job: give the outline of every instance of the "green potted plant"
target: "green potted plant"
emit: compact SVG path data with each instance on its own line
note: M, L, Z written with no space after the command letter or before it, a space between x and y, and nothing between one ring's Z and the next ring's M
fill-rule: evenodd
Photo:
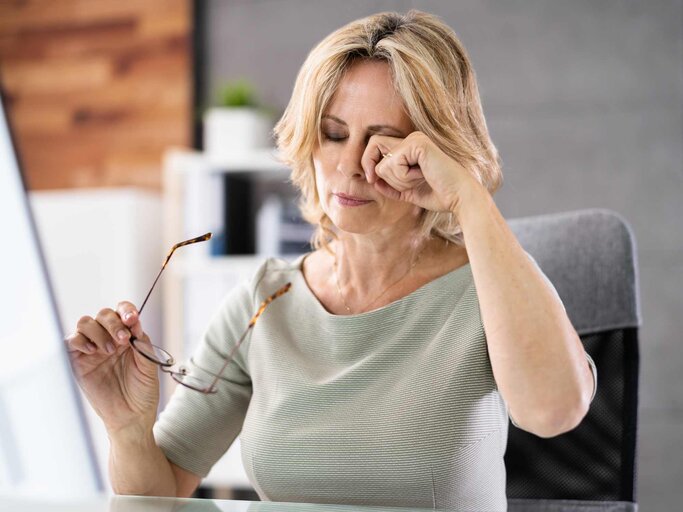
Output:
M204 150L209 156L219 159L223 159L272 146L271 133L273 123L273 117L271 111L259 102L255 86L249 81L243 78L224 82L218 92L216 106L207 109L204 115Z

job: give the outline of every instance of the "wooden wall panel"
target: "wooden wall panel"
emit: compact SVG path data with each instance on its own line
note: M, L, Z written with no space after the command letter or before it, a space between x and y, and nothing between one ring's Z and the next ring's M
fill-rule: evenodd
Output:
M161 188L161 154L167 146L190 146L192 129L192 0L0 0L0 75L30 189L86 187L131 186Z

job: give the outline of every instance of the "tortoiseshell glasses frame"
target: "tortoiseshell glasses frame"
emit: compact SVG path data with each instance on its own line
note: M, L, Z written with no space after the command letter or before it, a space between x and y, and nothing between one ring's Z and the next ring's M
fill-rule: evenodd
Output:
M176 364L173 356L163 349L144 340L140 340L131 335L130 343L135 350L144 357L159 366L161 371L170 374L175 381L186 387L205 394L212 394L217 392L217 384L224 370L233 359L235 353L268 305L276 299L288 292L291 287L291 283L287 283L264 300L256 312L252 317L243 333L230 351L218 373L214 374L210 380L205 378L196 376L189 373L187 368L182 366L176 371L169 369ZM201 236L177 243L172 247L142 304L138 311L139 315L143 310L158 280L176 249L188 245L211 239L211 233L207 233Z

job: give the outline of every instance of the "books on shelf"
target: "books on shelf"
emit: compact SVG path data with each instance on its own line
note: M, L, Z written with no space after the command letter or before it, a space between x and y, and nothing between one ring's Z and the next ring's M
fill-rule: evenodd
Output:
M296 191L288 180L288 170L282 166L277 167L273 156L265 157L262 153L255 153L251 160L244 155L240 161L223 162L223 167L200 152L173 150L167 156L165 162L165 193L168 197L166 219L171 222L166 237L173 243L211 231L213 235L208 243L189 248L183 251L187 258L199 258L258 254L267 256L301 254L310 250L310 238L314 228L301 218L297 205Z
M272 256L294 254L301 254L311 250L310 240L313 232L313 227L302 219L294 198L290 197L282 197L278 195L270 195L263 202L258 210L256 226L256 253L265 256Z
M298 208L296 196L290 184L284 183L263 185L251 176L233 173L224 177L223 222L225 237L225 255L243 255L256 254L264 256L274 256L303 253L310 250L310 239L314 228L304 220Z
M252 176L234 173L223 175L223 200L222 211L223 215L222 222L225 241L223 252L215 255L246 255L255 253L255 225L254 221L256 205L254 199L255 182Z
M223 191L221 190L222 176L217 174L187 173L184 183L184 188L182 198L183 203L180 207L183 213L182 235L172 243L198 236L210 231L213 237L207 242L183 250L187 257L203 257L225 253L225 236L223 224Z

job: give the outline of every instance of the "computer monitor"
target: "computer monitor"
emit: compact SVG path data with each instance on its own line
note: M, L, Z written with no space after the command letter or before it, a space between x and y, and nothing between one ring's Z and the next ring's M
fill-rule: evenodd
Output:
M104 493L102 480L77 387L72 375L64 342L65 333L61 326L56 305L11 133L3 96L0 90L0 354L2 361L0 368L0 495L20 495L73 498Z

